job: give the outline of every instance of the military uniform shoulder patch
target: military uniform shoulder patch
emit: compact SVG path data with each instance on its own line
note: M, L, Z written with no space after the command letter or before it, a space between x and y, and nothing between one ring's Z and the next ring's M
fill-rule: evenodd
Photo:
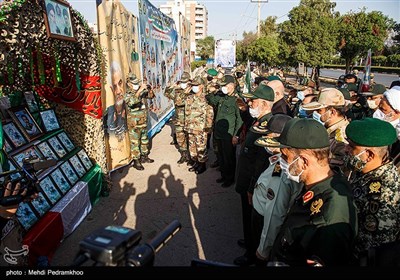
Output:
M275 195L274 191L270 188L268 188L267 193L267 197L269 200L273 200L275 196Z
M335 140L339 142L344 142L344 139L341 129L337 129L335 133Z
M358 103L356 103L352 106L356 106L354 107L360 108L361 106L361 104L357 102Z
M381 185L382 184L378 181L373 181L375 182L371 182L369 186L369 193L380 193Z
M323 200L321 199L322 198L318 199L312 202L310 207L311 215L317 214L317 213L321 212L320 209L321 208L323 204Z
M303 204L305 204L309 201L314 197L314 192L312 191L307 191L303 196Z
M279 163L276 163L273 171L272 176L280 176L281 174L281 167Z

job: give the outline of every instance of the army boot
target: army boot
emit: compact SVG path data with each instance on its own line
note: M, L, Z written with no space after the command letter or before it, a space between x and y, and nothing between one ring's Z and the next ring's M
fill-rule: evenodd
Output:
M137 169L138 170L144 170L144 168L141 163L139 159L134 159L131 165L133 167Z
M189 160L187 162L187 166L192 166L197 162L191 158L189 158Z
M142 155L141 158L141 163L152 163L155 161L147 156L149 155Z
M200 163L197 161L196 161L193 166L188 169L191 173L192 172L196 171L196 170L198 167Z
M182 151L181 154L181 158L176 162L179 164L181 164L188 161L189 159L188 152L186 151Z
M197 169L195 171L196 174L201 174L205 172L207 168L206 169L206 164L205 162L201 162L200 164L199 162Z

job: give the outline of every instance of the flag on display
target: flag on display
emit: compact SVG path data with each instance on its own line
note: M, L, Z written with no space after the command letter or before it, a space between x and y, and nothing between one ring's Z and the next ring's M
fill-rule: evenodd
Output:
M251 90L251 75L250 64L249 59L247 63L247 64L245 80L245 84L243 89L243 93L249 93Z

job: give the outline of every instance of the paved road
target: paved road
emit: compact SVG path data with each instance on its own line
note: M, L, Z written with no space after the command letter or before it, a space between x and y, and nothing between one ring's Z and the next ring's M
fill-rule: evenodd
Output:
M232 264L234 258L243 254L244 250L235 244L242 235L241 210L240 198L233 187L225 189L214 181L221 175L214 169L208 168L206 172L198 176L192 172L188 172L186 164L178 165L179 154L174 146L169 145L171 128L166 125L161 132L154 137L150 157L156 160L151 164L144 164L145 170L141 171L126 167L120 171L115 171L112 176L113 188L109 197L102 198L89 215L75 231L62 242L51 263L54 266L66 266L71 264L79 249L78 243L87 235L96 229L108 225L120 225L139 230L143 233L142 242L147 241L158 233L174 219L180 220L182 228L156 255L155 266L190 266L192 259L197 258ZM208 165L214 161L214 155L211 150Z

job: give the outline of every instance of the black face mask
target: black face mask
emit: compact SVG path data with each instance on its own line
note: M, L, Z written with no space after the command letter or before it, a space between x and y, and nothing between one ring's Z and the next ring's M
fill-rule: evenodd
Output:
M212 81L213 79L213 77L211 76L207 76L207 81Z

